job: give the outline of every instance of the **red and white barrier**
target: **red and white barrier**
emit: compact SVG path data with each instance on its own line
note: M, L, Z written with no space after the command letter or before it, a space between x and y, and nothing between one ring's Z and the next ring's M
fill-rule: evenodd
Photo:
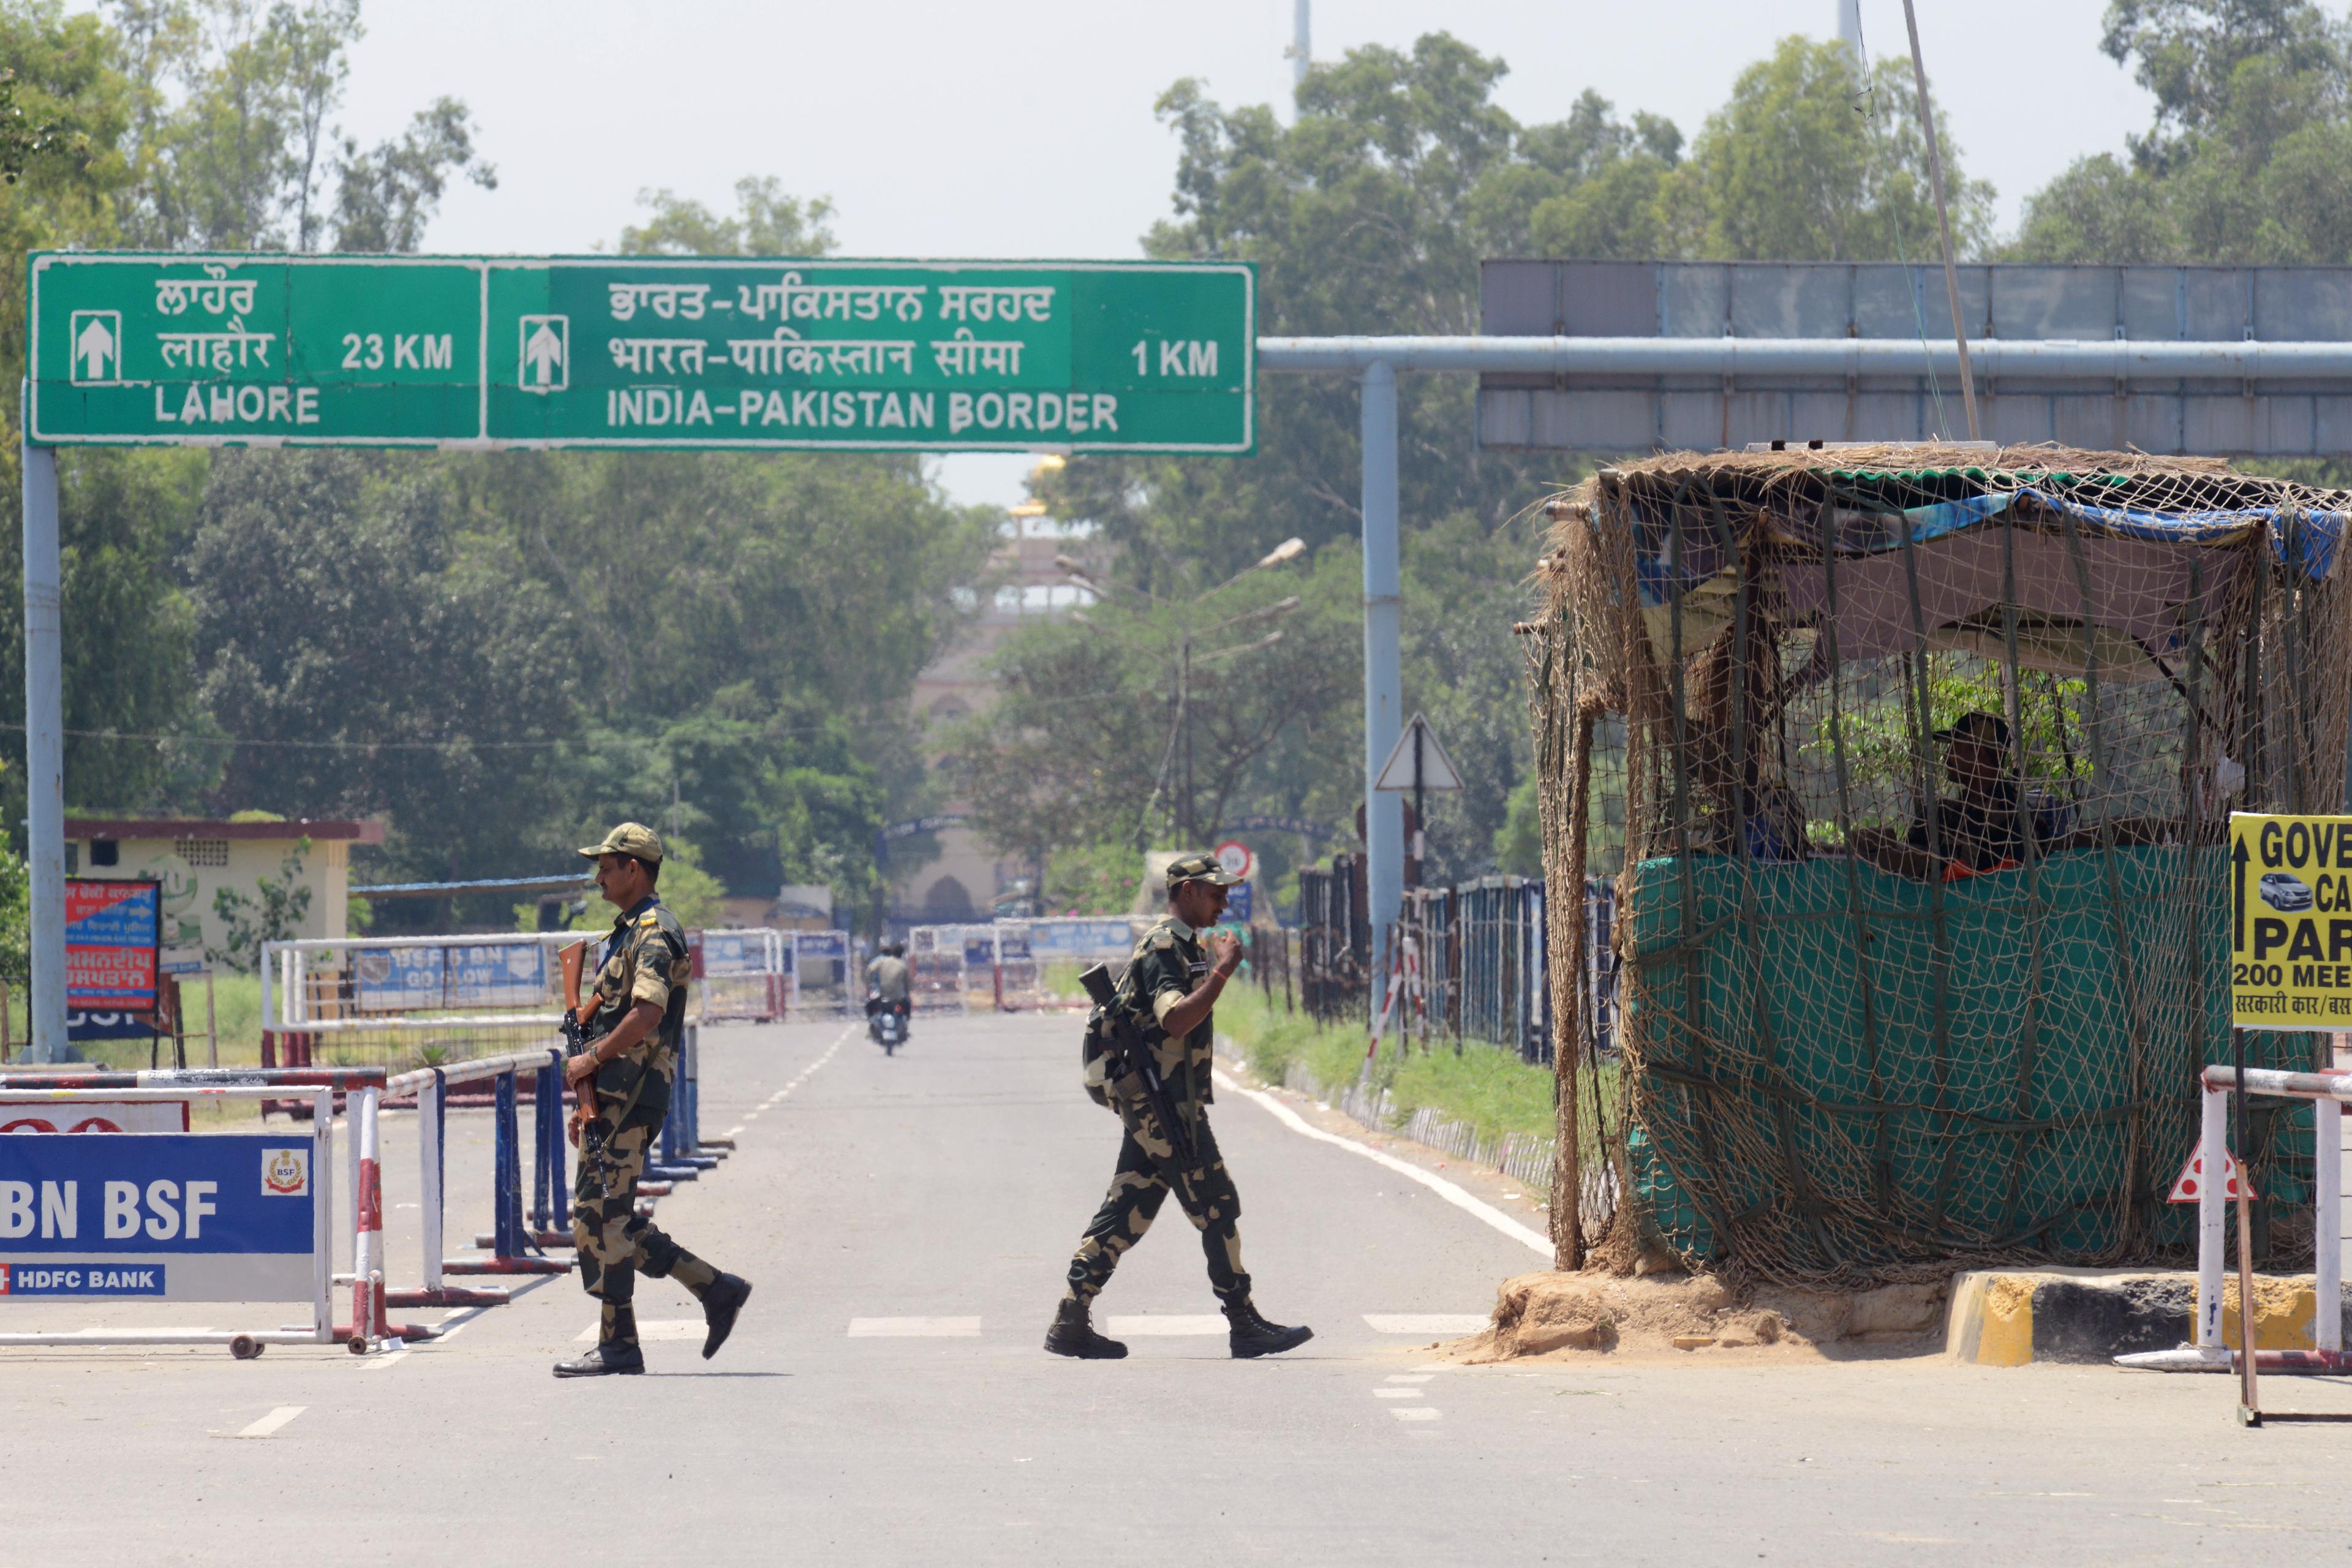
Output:
M2311 1350L2254 1351L2254 1371L2326 1373L2352 1372L2342 1341L2342 1207L2341 1121L2343 1102L2352 1100L2352 1075L2249 1068L2242 1074L2229 1066L2205 1068L2201 1077L2200 1160L2203 1179L2199 1188L2199 1259L2194 1343L2177 1350L2117 1357L2117 1364L2139 1370L2243 1372L2243 1344L2234 1349L2224 1342L2223 1317L2227 1265L2227 1184L2220 1174L2226 1169L2230 1097L2234 1092L2312 1101L2315 1114L2315 1306ZM2241 1327L2249 1344L2256 1303L2242 1300Z
M333 1186L333 1096L338 1089L349 1093L353 1133L360 1146L362 1183L372 1184L374 1173L377 1089L384 1079L382 1068L114 1073L14 1075L0 1089L0 1106L47 1106L69 1115L74 1108L93 1104L184 1106L198 1099L278 1099L290 1089L308 1090L313 1113L310 1137L312 1321L309 1325L231 1331L146 1330L62 1333L0 1332L0 1346L117 1344L224 1344L242 1359L257 1355L264 1345L347 1342L356 1354L381 1347L382 1336L368 1331L382 1315L373 1291L375 1247L367 1233L381 1231L381 1189L369 1184L361 1202L361 1236L351 1325L337 1325L332 1319ZM155 1135L122 1132L126 1140Z

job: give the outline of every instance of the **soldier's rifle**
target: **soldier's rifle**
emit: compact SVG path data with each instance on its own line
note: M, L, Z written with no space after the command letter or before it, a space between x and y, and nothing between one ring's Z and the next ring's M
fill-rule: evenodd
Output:
M584 1032L585 1024L597 1004L595 998L583 1005L578 999L585 956L591 943L584 940L562 948L559 954L562 1007L561 1029L566 1060L582 1055L587 1047ZM596 1092L593 1073L577 1084L577 1096L568 1130L571 1142L577 1146L583 1133L586 1121L594 1113Z
M1115 988L1107 967L1098 962L1080 973L1080 984L1096 1005L1109 1033L1111 1066L1107 1086L1112 1095L1139 1098L1157 1119L1173 1153L1168 1178L1183 1197L1188 1208L1194 1207L1188 1173L1199 1167L1186 1124L1178 1117L1151 1048L1125 1008L1118 1005Z

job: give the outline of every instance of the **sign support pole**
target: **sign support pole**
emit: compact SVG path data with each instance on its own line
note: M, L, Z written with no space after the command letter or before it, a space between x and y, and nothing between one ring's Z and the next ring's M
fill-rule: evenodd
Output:
M1360 422L1365 661L1365 773L1368 911L1371 928L1372 1009L1378 1013L1380 978L1388 973L1388 947L1402 896L1403 830L1401 795L1376 788L1381 766L1401 735L1400 574L1397 386L1395 367L1381 359L1362 369Z
M55 450L26 442L21 444L24 611L26 644L27 847L30 874L30 1059L45 1062L67 1061L64 879L61 580L58 488Z

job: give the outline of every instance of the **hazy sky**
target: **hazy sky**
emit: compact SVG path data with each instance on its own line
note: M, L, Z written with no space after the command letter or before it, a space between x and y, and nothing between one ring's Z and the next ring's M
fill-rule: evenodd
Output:
M471 106L499 188L453 191L426 244L445 251L572 252L613 240L646 187L667 186L724 209L742 174L777 174L790 192L831 196L845 254L912 257L1129 257L1168 203L1174 144L1150 107L1169 82L1194 75L1223 102L1287 101L1291 0L873 0L813 5L804 0L374 0L353 63L342 124L366 142L394 133L417 107L446 92ZM1328 60L1368 42L1406 48L1419 34L1442 27L1511 65L1499 101L1523 122L1556 119L1589 86L1627 110L1662 111L1693 133L1740 70L1788 32L1833 33L1836 0L1315 0L1314 58ZM2148 121L2147 98L2096 50L2101 0L1918 0L1924 48L1969 171L1999 186L2002 224L2013 226L2020 199L2084 152L2114 149ZM1013 501L1027 458L971 456L947 460L942 479L961 499ZM1873 55L1906 52L1900 0L1862 0Z

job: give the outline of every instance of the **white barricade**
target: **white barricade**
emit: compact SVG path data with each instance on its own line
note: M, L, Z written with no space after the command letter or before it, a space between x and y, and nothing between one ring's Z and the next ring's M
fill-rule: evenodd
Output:
M793 978L793 1003L796 1012L822 1011L844 1017L862 1010L865 989L865 976L852 972L852 951L849 933L844 931L797 931L785 933L791 944L791 968Z
M705 929L688 933L696 962L697 988L694 995L698 1017L708 1023L736 1018L765 1023L787 1017L793 1008L796 974L790 932L768 928Z
M2342 1343L2341 1105L2352 1097L2352 1075L2206 1067L2201 1077L2199 1207L2199 1259L2194 1343L2178 1350L2117 1356L2118 1364L2138 1370L2240 1372L2244 1379L2240 1418L2253 1426L2262 1422L2254 1377L2258 1371L2341 1373L2352 1368ZM2315 1108L2315 1268L2312 1351L2260 1351L2252 1347L2252 1325L2259 1313L2252 1295L2250 1251L2241 1225L2241 1345L2225 1343L2224 1322L2228 1191L2230 1095L2240 1090L2253 1095L2310 1100Z
M190 1100L302 1096L312 1103L309 1133L127 1132L0 1137L0 1301L92 1300L310 1301L310 1324L234 1331L157 1330L0 1333L0 1345L219 1343L247 1359L267 1344L346 1342L358 1354L379 1347L381 1194L376 1162L376 1111L382 1072L362 1071L142 1073L133 1088L111 1081L134 1075L88 1074L105 1082L87 1088L42 1088L22 1077L0 1089L0 1107L47 1106L61 1110L92 1104L184 1106ZM352 1320L347 1327L332 1321L332 1100L344 1089L359 1160Z
M961 926L917 926L909 931L907 954L914 1010L919 1013L968 1012L967 952Z

